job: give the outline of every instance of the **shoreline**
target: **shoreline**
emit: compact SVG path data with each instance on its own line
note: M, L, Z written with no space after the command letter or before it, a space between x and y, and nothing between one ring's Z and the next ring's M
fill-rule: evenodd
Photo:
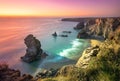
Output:
M82 47L83 50L82 53L78 53L82 55L80 57L79 55L79 60L76 61L78 62L74 64L64 65L60 68L56 69L52 68L54 69L50 70L52 69L48 70L46 69L41 72L35 73L38 74L34 77L36 78L40 80L40 81L45 79L49 81L50 80L55 80L55 81L59 79L59 81L60 81L59 75L64 81L64 77L65 78L69 79L66 81L69 81L73 79L74 81L79 80L84 80L85 78L85 81L90 80L90 81L95 79L96 81L98 79L102 80L100 79L106 80L106 78L104 78L104 75L107 73L112 75L113 77L112 78L118 78L113 76L113 75L118 73L115 72L114 74L111 74L111 70L113 73L115 70L120 71L119 66L112 65L115 67L108 66L111 64L114 64L115 59L117 64L118 61L118 65L119 63L119 59L117 57L117 52L119 56L120 50L118 49L119 47L115 49L115 47L113 46L117 46L115 45L120 44L119 41L120 38L116 38L118 34L114 34L117 31L114 31L114 33L111 33L115 35L114 36L110 38L110 37L105 39L109 39L108 40L106 43L108 44L108 46L104 45L104 41L106 40L98 39L97 38L98 36L96 35L96 39L93 39L89 37L91 34L85 38L82 38L85 40L88 40L88 44L90 44L83 49ZM83 34L81 34L79 38L77 39L82 39L81 35L83 35L83 37L85 37L83 32ZM111 77L108 76L110 75L106 75L108 79L111 79ZM100 76L99 73L102 73L103 76ZM82 50L78 47L77 46L78 50ZM74 44L78 46L78 43ZM68 54L71 54L71 52L68 52ZM110 70L109 71L107 70L106 69L106 68ZM105 61L108 60L109 60L109 62ZM74 52L73 55L75 55L76 56ZM95 76L96 78L92 77ZM118 33L120 33L119 30ZM100 45L103 44L103 46ZM108 48L111 47L111 49ZM52 65L53 67L55 66L53 65ZM85 74L82 73L86 72L85 73ZM115 42L117 41L118 43ZM94 33L96 34L96 32ZM71 47L70 49L72 49ZM105 62L105 66L104 64ZM115 53L114 51L115 50ZM63 55L64 57L64 54ZM106 65L107 64L109 65Z

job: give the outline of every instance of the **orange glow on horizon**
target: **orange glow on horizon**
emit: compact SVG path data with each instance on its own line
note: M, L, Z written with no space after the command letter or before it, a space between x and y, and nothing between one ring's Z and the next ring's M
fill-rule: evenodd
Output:
M108 1L111 3L107 4L108 0L98 0L100 1L92 0L94 1L86 0L0 0L0 17L80 17L97 16L120 16L119 13L119 6L117 0L112 0Z
M7 10L3 12L0 12L0 16L3 17L64 17L69 16L67 17L81 16L89 16L90 14L93 15L91 13L83 11L85 12L83 13L80 11L74 11L72 14L69 10L68 12L69 13L67 13L63 11L56 11L58 12L54 11L49 11L37 12L37 13L27 10L29 11L23 10L25 9L20 10L16 9L10 9L12 10Z

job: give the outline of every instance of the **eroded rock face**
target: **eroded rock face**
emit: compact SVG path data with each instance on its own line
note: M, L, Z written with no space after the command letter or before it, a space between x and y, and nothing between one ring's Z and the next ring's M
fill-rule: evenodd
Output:
M89 63L93 56L94 58L98 53L100 50L98 46L94 46L96 47L90 47L85 50L82 55L78 61L76 65L76 67L86 68L87 67Z
M22 60L26 62L30 62L40 59L43 52L43 50L41 48L41 44L39 40L35 38L32 34L28 35L24 40L25 42L23 43L25 43L27 47L25 56L21 57Z
M93 37L100 36L105 38L106 40L108 37L108 35L116 30L120 24L120 18L98 18L94 19L95 24L94 22L94 24L89 24L89 23L88 21L86 27L84 27L85 31L89 36ZM78 35L78 39L79 38L83 37L81 38L87 38L85 37L86 35L82 37L83 36L79 36L82 34L80 32Z

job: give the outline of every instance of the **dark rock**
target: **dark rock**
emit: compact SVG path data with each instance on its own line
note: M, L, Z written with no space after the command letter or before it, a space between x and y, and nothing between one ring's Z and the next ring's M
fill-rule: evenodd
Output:
M0 81L35 81L31 75L29 75L21 76L21 72L18 70L11 69L7 66L9 65L4 64L0 64Z
M63 31L63 33L73 33L70 31Z
M51 34L56 37L57 35L56 31L55 33Z
M53 77L55 77L58 70L59 69L54 70L56 69L51 69L49 70L44 70L41 72L37 73L36 78L36 79L40 78L38 79L42 78Z
M79 22L76 27L73 28L76 30L83 29L84 27L84 22Z
M84 30L82 30L78 33L77 38L88 38L89 36L87 32L83 29Z
M41 54L41 58L44 58L49 55L45 52L44 52Z
M0 66L0 71L4 71L8 69L8 65L4 64L3 64L1 65Z
M68 35L60 35L58 36L64 37L68 37Z
M22 60L26 62L31 62L36 60L41 59L41 55L43 52L43 50L41 48L41 44L39 40L34 37L34 36L30 34L30 35L27 36L24 40L27 47L25 56L21 57Z
M80 26L82 24L79 23L76 28L77 29L78 28L79 30L79 27L82 29L84 29L84 31L82 30L82 33L80 30L80 34L79 32L77 37L80 38L86 38L87 34L90 39L90 37L93 38L97 38L99 36L100 37L101 35L102 39L104 36L104 39L107 39L110 33L112 33L119 27L120 23L120 18L96 18L91 20L87 19L89 20L85 22L87 23L86 26L87 27ZM92 23L89 22L92 21Z

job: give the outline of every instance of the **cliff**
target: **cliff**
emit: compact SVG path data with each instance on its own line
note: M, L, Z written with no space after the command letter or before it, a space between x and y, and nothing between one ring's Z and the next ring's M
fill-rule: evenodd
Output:
M93 25L91 26L89 23L88 28L89 26L91 30L87 30L87 31L92 32L97 32L94 34L93 35L104 36L104 34L108 35L104 37L107 39L103 42L94 46L88 47L90 48L85 49L82 55L79 59L77 63L74 65L70 65L64 66L58 70L56 72L53 76L49 76L42 78L38 78L38 81L120 81L120 28L119 19L115 19L117 18L113 19L99 19L95 21L97 22ZM103 29L104 31L99 30L99 28L104 28ZM91 35L92 34L87 33L87 35ZM99 27L98 28L94 28L97 27ZM85 29L84 31L86 31ZM108 31L109 30L111 31ZM99 34L100 33L102 34Z
M84 21L83 24L84 22L84 26L81 27L81 25L83 25L82 23L80 23L75 27L78 29L82 28L80 29L82 29L79 33L77 37L80 38L95 38L99 36L100 36L106 39L107 37L108 39L108 35L116 30L117 28L120 24L120 18L96 18L96 20L95 18L93 22L93 20L91 21L92 20ZM86 35L87 33L87 37Z
M37 81L120 81L120 23L120 19L118 18L114 18L110 19L108 18L102 19L98 18L100 19L95 19L95 24L91 23L87 24L87 30L84 30L84 28L83 28L84 32L82 34L84 35L85 32L86 36L95 36L93 35L101 36L105 37L106 40L98 44L92 46L85 49L78 61L75 65L69 65L63 66L63 67L56 70L52 69L48 70L44 70L43 72L39 72L38 75L36 75L35 79L37 79ZM32 76L30 75L22 75L21 77L20 71L14 70L7 67L9 66L5 65L0 65L0 81L34 81ZM39 45L38 47L40 48L41 46L38 41L38 44L35 43L35 46ZM31 44L34 46L34 44L30 43ZM101 29L103 30L105 31L101 31ZM81 39L81 34L80 37ZM33 36L32 37L35 39ZM28 48L29 50L29 45ZM84 36L83 37L84 39Z

